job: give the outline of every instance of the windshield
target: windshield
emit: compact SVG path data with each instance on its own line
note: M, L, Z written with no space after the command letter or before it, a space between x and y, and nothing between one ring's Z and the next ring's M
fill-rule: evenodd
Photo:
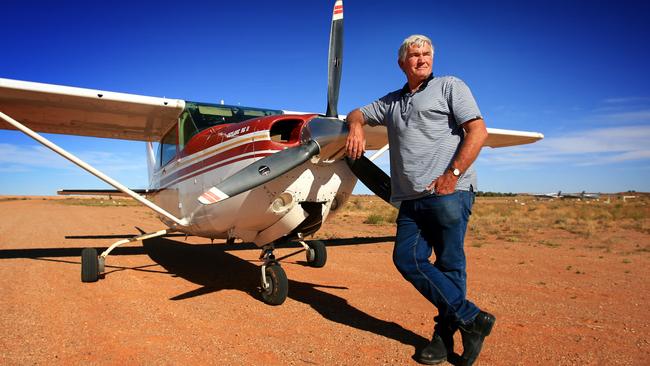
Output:
M229 123L238 123L249 119L266 116L283 114L281 110L275 110L218 104L201 103L193 102L186 102L185 109L181 115L179 123L180 126L181 146L185 145L191 137L203 130L213 126Z

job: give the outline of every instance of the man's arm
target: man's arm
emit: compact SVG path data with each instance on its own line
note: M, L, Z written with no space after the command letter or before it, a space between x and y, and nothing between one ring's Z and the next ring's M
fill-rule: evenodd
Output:
M347 115L346 121L347 121L349 128L348 135L346 141L346 152L347 156L353 159L358 159L364 154L366 143L363 127L366 123L364 115L359 109L355 109Z
M476 159L484 143L488 136L487 130L483 119L476 119L462 124L465 132L465 137L459 149L450 166L459 169L463 174ZM458 178L454 176L448 168L442 175L433 181L426 189L432 190L437 194L449 194L454 192Z

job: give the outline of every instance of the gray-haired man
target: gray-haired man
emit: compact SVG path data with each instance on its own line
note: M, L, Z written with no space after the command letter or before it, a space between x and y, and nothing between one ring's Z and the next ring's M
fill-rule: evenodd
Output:
M459 328L463 342L462 364L472 365L480 353L484 338L489 334L495 322L495 316L481 310L466 298L466 265L464 249L464 238L476 187L476 174L472 166L487 136L486 127L474 98L464 82L454 77L434 77L432 73L433 47L429 38L421 35L413 35L404 40L399 50L398 63L408 80L403 88L390 93L376 101L348 114L349 132L346 144L346 153L353 159L359 158L365 150L364 124L386 126L390 147L392 201L401 201L393 259L398 271L424 296L438 309L434 334L431 342L415 356L418 361L425 364L436 364L444 361L453 351L453 334ZM428 261L435 252L435 263Z

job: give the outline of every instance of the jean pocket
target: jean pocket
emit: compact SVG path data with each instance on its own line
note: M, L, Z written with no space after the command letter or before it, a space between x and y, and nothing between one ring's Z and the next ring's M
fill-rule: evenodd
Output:
M458 192L444 195L431 195L423 202L422 209L429 217L429 219L443 226L454 225L461 221L462 215L460 196Z

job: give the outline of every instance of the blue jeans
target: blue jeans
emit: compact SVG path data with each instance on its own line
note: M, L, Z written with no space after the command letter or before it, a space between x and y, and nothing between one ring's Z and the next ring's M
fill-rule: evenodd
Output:
M393 256L393 260L399 272L426 298L438 309L440 320L452 324L469 324L481 310L466 298L466 263L464 249L464 239L475 193L468 191L457 191L448 195L431 195L421 198L402 202L397 220L397 233ZM433 265L428 258L435 252L435 261Z

